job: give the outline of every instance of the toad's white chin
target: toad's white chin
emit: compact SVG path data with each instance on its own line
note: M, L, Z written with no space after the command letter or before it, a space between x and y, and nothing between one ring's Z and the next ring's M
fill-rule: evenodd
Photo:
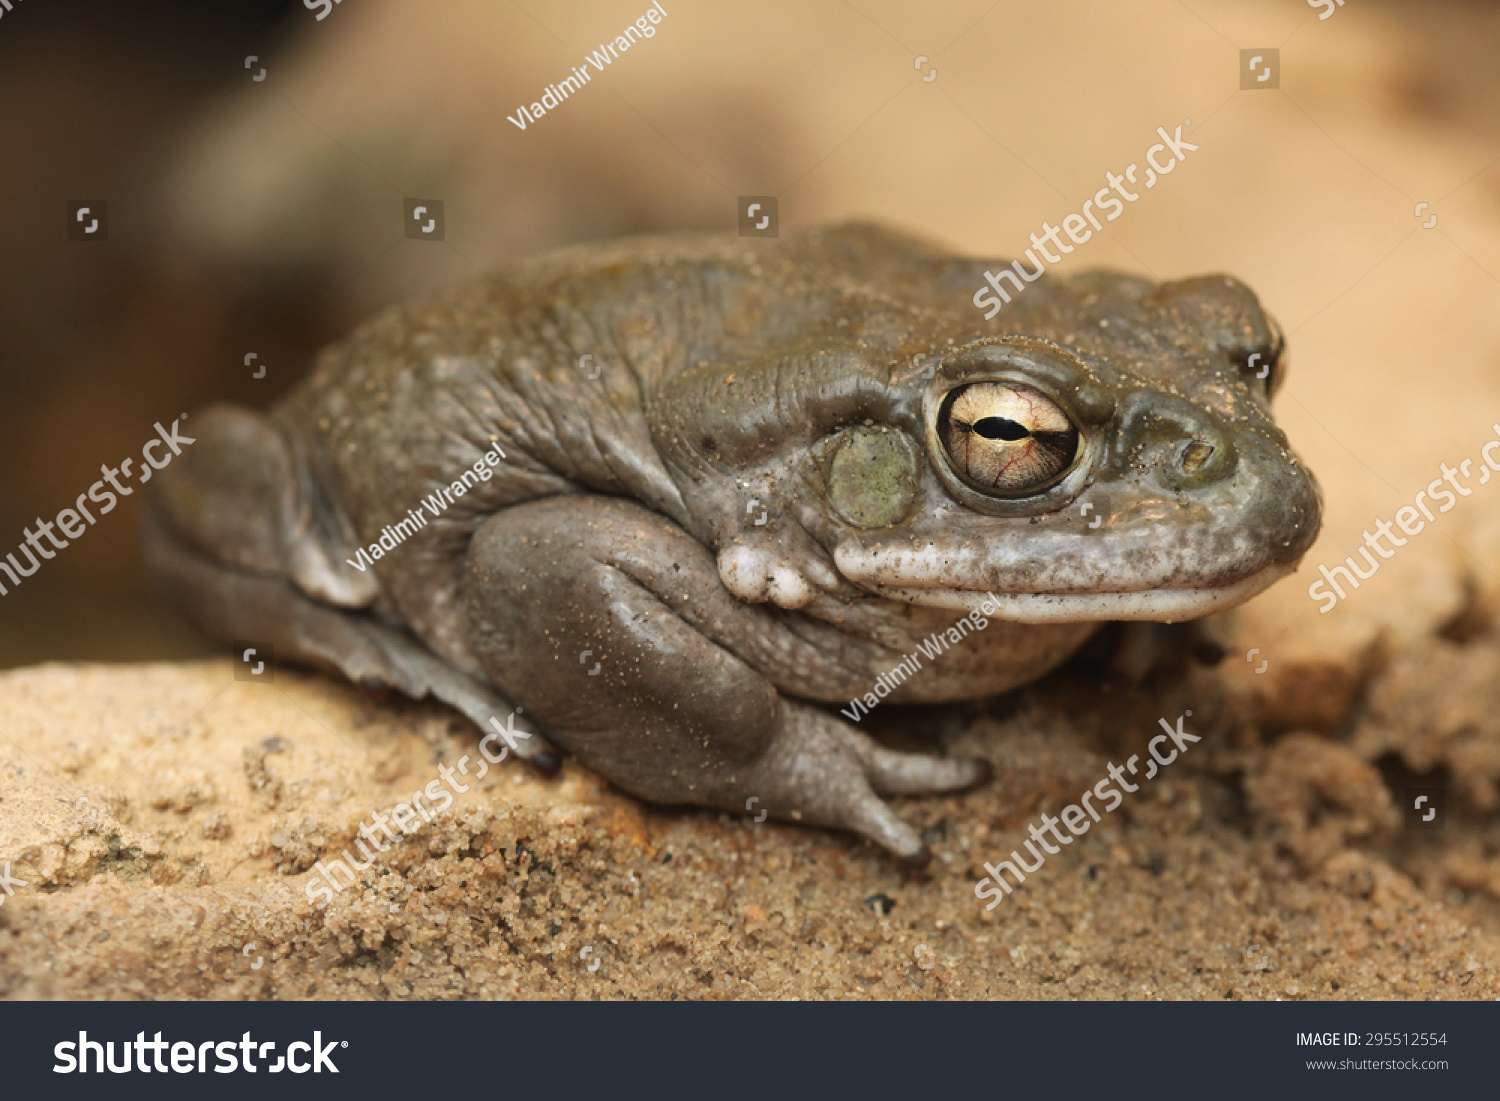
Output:
M1230 586L1215 588L1146 590L1134 592L1076 593L991 593L947 588L907 588L879 585L874 590L889 598L916 605L976 610L1003 620L1034 623L1127 620L1174 622L1192 619L1228 609L1250 599L1293 570L1293 565L1273 566Z

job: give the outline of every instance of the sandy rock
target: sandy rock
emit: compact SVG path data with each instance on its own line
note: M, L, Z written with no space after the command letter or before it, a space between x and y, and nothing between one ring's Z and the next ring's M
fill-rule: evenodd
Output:
M1346 747L1309 734L1291 734L1275 743L1244 783L1251 810L1305 868L1316 868L1344 850L1348 842L1393 830L1400 821L1378 771Z
M1451 907L1393 868L1364 828L1385 808L1378 774L1347 748L1304 734L1244 750L1232 742L1237 696L1207 673L1148 692L1104 684L1093 670L1059 674L993 716L952 712L938 724L896 713L889 726L919 745L918 730L945 725L953 751L986 753L1000 768L995 785L958 798L901 802L937 855L926 875L906 875L868 844L846 836L703 812L654 809L622 796L572 762L551 782L508 760L478 776L475 735L437 706L372 701L333 681L279 669L271 686L234 681L227 661L181 666L31 668L0 677L0 713L6 716L0 834L21 885L0 907L0 989L6 997L213 998L1386 998L1500 996L1500 940L1482 911ZM973 895L983 865L1019 845L1042 813L1056 814L1146 741L1186 697L1198 697L1204 741L1044 866L991 911ZM326 900L308 888L355 840L361 825L444 773L466 788L411 840L391 844ZM1445 875L1481 894L1499 884L1483 845L1471 840ZM1282 856L1300 828L1323 860L1314 872ZM1332 799L1337 829L1322 827L1308 807Z
M1489 813L1497 807L1497 785L1500 781L1500 648L1491 635L1464 645L1436 637L1407 651L1378 682L1352 740L1353 751L1369 762L1391 753L1413 774L1424 775L1441 768L1450 778L1454 794L1463 806L1477 813Z

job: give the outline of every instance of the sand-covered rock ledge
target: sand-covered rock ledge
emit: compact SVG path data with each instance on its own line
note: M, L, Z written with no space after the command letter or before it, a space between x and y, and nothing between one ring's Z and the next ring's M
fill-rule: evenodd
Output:
M1483 632L1462 643L1433 638L1377 660L1335 731L1273 730L1307 701L1254 694L1223 671L1187 670L1140 690L1077 666L989 711L893 712L887 728L940 732L950 750L983 753L998 765L995 784L962 797L901 803L937 855L927 874L907 875L873 847L850 837L704 812L652 810L615 791L571 760L551 782L511 759L493 768L410 842L393 847L320 911L304 891L315 866L350 846L359 826L476 751L477 735L439 706L375 699L319 676L279 669L271 686L234 680L230 661L180 665L37 667L0 676L0 858L23 885L0 906L0 989L9 998L1500 998L1500 866L1491 814L1500 761L1496 703L1434 694L1412 667L1438 664L1482 692L1500 686L1500 645ZM1030 820L1059 810L1188 707L1204 740L989 913L972 893L983 864L1020 845ZM1462 776L1444 832L1403 830L1395 804L1401 772L1447 768Z

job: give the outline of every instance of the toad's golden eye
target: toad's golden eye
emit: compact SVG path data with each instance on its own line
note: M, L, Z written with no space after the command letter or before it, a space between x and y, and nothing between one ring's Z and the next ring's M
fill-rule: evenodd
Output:
M1009 496L1022 496L1041 490L1059 478L1072 466L1080 450L1079 432L1058 404L1030 386L1006 382L983 382L956 389L946 396L938 417L938 433L955 470L978 489Z

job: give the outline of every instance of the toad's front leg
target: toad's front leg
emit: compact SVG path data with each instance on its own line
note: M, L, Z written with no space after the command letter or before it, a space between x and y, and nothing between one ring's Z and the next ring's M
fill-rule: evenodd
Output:
M929 857L918 835L876 793L919 794L960 790L986 779L989 766L978 760L948 760L888 751L820 708L784 697L752 663L776 649L781 660L808 644L786 628L767 607L743 604L724 590L713 555L668 518L625 500L571 496L516 506L491 517L474 536L465 563L464 592L472 644L493 683L585 764L633 794L650 801L743 811L752 796L773 816L856 831L915 864Z

